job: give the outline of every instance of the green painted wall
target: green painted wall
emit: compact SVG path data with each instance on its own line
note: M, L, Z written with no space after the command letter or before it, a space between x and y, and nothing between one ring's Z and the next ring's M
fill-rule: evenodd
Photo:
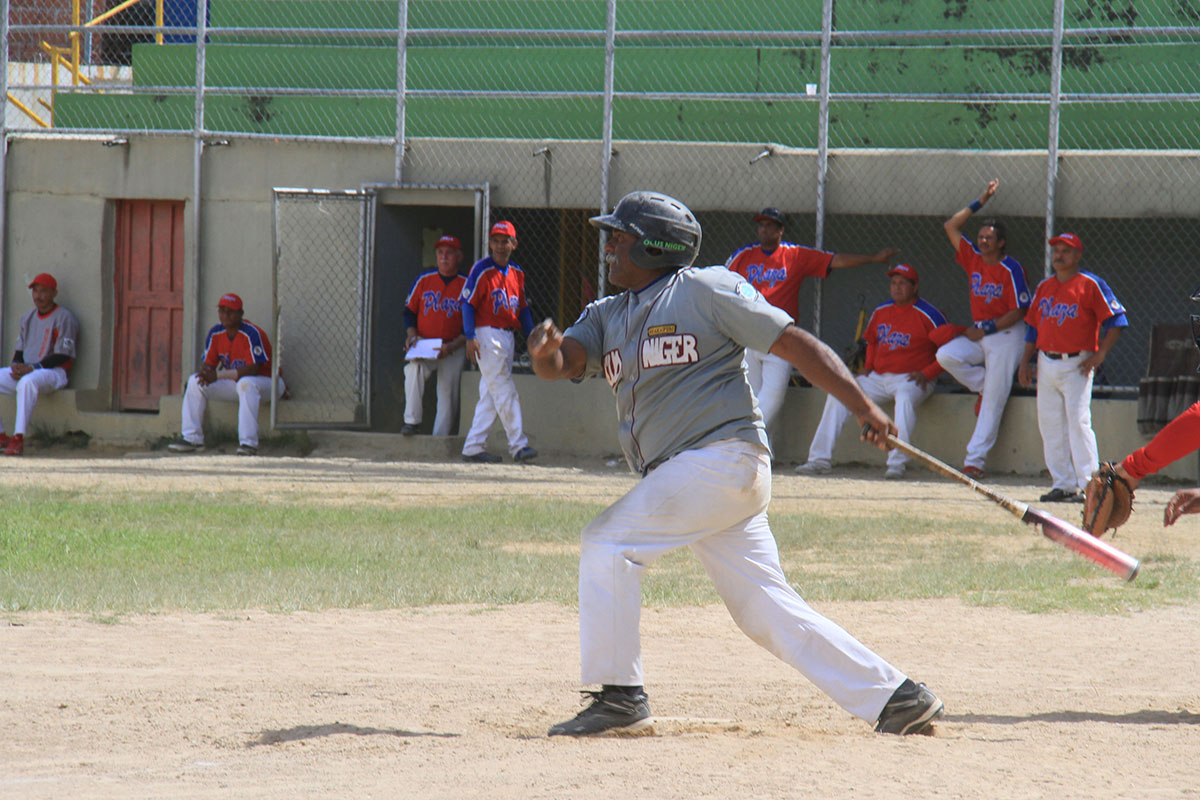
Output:
M613 132L617 138L668 141L776 142L804 148L816 145L816 104L805 89L819 79L819 48L800 38L790 43L632 41L618 44L615 85L617 92L795 93L797 102L731 101L669 101L618 98ZM1010 43L930 39L919 43L839 43L832 54L832 92L957 93L1046 93L1049 89L1049 45L1019 36ZM1045 148L1048 137L1048 108L1036 103L837 102L831 106L831 147ZM417 38L408 50L407 75L410 89L452 91L600 92L603 85L603 45L593 40L480 44L475 41ZM396 83L396 51L386 40L293 38L268 44L238 37L236 44L215 39L207 48L206 77L210 86L388 90ZM1200 91L1200 48L1195 37L1143 37L1133 41L1098 35L1067 40L1061 89L1066 93L1175 93ZM600 137L600 104L596 98L498 100L409 98L406 116L409 136L558 139ZM309 98L264 93L253 98L209 95L206 128L213 131L326 136L392 136L395 104L384 98ZM1084 149L1191 149L1200 146L1200 104L1093 103L1064 107L1059 146ZM1034 0L842 0L836 4L837 30L1025 28L1049 25L1047 3ZM745 3L620 0L617 25L623 30L653 29L750 30L766 26L812 32L820 27L819 3ZM410 9L409 28L531 27L581 30L603 28L604 3L594 0L414 0ZM353 0L212 0L211 25L236 27L394 27L396 3ZM192 129L190 96L60 95L54 123L69 128ZM1117 25L1197 25L1200 13L1181 0L1106 2L1069 0L1067 27L1109 27ZM195 85L193 45L134 46L134 83L138 87Z

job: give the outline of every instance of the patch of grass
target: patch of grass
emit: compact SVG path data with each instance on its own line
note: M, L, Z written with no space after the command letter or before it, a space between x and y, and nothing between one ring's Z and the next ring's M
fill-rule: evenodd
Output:
M81 430L62 431L39 425L35 425L30 437L40 448L59 447L74 449L88 449L92 436L86 432Z
M173 610L375 608L467 603L489 606L538 601L572 605L576 602L579 532L602 505L529 500L401 509L219 502L204 494L114 496L100 500L70 491L41 491L8 499L0 526L0 610L60 609L84 612L109 623L123 614ZM1192 600L1200 590L1200 564L1164 554L1145 556L1139 580L1128 585L1021 525L985 524L948 532L944 523L912 517L891 517L885 520L781 514L771 518L788 578L810 601L885 600L955 597L972 604L1005 606L1031 612L1074 610L1095 613L1119 613ZM683 549L664 556L647 571L642 591L646 605L662 607L720 602L698 560Z

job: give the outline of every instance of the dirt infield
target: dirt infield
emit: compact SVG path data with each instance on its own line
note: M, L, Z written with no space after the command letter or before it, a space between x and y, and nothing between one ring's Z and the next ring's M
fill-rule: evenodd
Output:
M720 606L647 611L643 617L644 651L656 736L576 741L544 738L547 726L575 713L578 647L573 609L543 605L274 614L256 610L129 617L110 625L72 614L12 613L0 616L0 796L7 798L221 797L226 798L737 798L832 797L1063 798L1200 796L1199 603L1127 615L1025 614L940 601L824 604L819 608L942 696L948 710L934 737L880 737L739 633ZM502 480L504 493L607 501L622 493L633 480L619 469L579 469L563 463L516 467L321 458L207 457L42 458L0 462L0 491L38 484L100 494L118 487L149 491L253 489L268 499L395 505L432 502ZM940 480L887 483L861 469L830 478L777 477L775 508L861 515L911 512L957 524L1003 517L962 487ZM1138 492L1139 510L1119 541L1123 549L1200 556L1200 516L1164 531L1157 520L1172 489L1149 487ZM1044 487L1016 479L1000 481L1007 493L1031 501Z

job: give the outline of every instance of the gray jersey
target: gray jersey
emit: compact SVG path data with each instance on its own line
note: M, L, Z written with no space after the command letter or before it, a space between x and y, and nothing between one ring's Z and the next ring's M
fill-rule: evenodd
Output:
M61 305L57 305L51 312L43 317L33 308L20 319L16 350L23 351L23 359L26 364L38 363L51 354L62 354L73 360L76 356L76 342L80 327L73 313Z
M787 313L771 305L744 277L718 266L706 268L687 268L667 275L637 292L629 291L591 303L564 335L580 342L587 354L586 376L603 374L616 396L620 443L631 469L642 473L680 452L724 439L739 439L769 447L762 420L743 367L744 348L768 352L792 320Z

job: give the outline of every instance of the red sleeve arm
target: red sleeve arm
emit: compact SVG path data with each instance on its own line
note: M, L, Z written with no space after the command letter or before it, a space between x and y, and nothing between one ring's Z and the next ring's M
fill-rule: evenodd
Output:
M1200 449L1200 402L1197 402L1169 423L1145 446L1131 453L1122 464L1126 472L1132 477L1138 480L1158 471L1191 452Z

